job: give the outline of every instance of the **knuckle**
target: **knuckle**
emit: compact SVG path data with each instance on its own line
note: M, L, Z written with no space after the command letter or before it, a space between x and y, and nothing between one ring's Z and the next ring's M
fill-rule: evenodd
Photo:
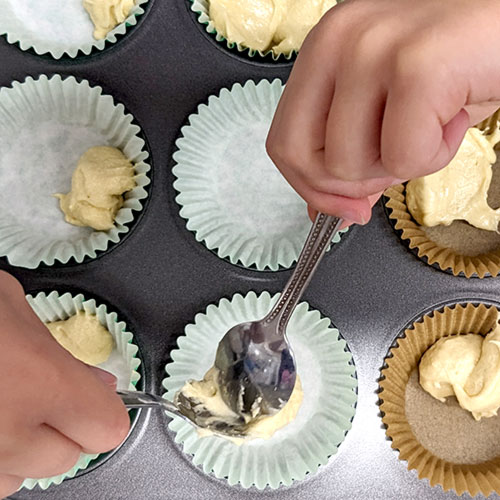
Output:
M402 156L398 158L394 155L383 159L384 166L391 176L398 179L408 179L418 177L426 174L422 173L427 169L427 163L423 162L417 162L414 158ZM417 176L416 173L420 173Z
M298 174L302 177L304 173L303 170L305 165L310 165L310 160L309 155L301 148L297 148L285 140L274 140L268 141L266 144L266 149L269 156L279 170L284 174L287 172Z
M273 132L272 128L266 140L265 146L268 156L276 163L281 157L281 153L278 141Z
M392 80L404 88L419 84L428 74L426 70L430 63L431 59L426 57L425 42L418 40L406 41L396 50L392 69Z
M395 154L389 154L382 161L385 169L391 176L402 179L405 179L413 170L412 166L407 162L402 159L398 159Z
M280 136L278 137L270 134L266 142L266 150L268 154L271 159L279 169L293 166L294 162L294 150L286 139Z
M392 83L397 85L404 90L407 88L417 88L422 92L430 88L434 90L448 82L449 68L446 64L436 64L436 58L429 57L429 53L435 52L435 48L432 44L436 37L431 33L422 32L417 37L407 40L396 49L393 60L392 69Z
M355 40L353 43L353 50L355 57L352 61L360 63L364 66L366 66L366 64L377 63L374 58L379 51L380 40L386 39L385 35L388 27L383 23L375 24L370 23L365 25L359 30Z

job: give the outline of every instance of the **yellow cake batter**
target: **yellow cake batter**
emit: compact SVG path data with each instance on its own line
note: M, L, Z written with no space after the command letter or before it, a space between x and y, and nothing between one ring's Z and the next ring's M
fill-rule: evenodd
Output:
M90 16L95 28L93 36L97 40L105 38L109 32L115 28L119 24L123 23L130 13L135 4L135 0L83 0L83 6Z
M308 33L328 10L336 4L336 0L209 0L209 15L217 32L231 42L238 43L246 47L263 52L271 50L276 54L288 54L292 51L299 49Z
M228 422L237 421L240 417L227 406L222 397L218 385L218 377L219 371L215 368L211 368L206 374L203 380L199 381L188 381L182 388L180 392L192 401L194 400L199 402L198 409L206 408L210 414L214 415L214 418L207 420L207 424L213 421L223 420ZM303 393L301 383L298 376L290 398L286 405L277 413L271 416L257 417L254 419L249 419L247 423L246 435L245 439L237 438L227 438L239 445L247 440L259 438L268 439L276 432L290 423L294 420L302 403L303 397ZM199 436L204 437L214 434L208 429L199 429Z
M52 335L62 347L71 353L74 357L87 364L94 366L104 362L109 358L114 346L114 339L108 330L102 325L96 316L80 311L66 320L47 323L46 326Z
M66 221L77 226L88 226L98 230L108 230L113 227L116 214L123 204L123 193L132 189L136 186L134 179L135 172L132 164L119 149L105 146L92 147L82 156L74 173L72 179L71 191L67 194L56 194L55 196L60 199L60 208L64 212Z
M494 147L500 140L500 133L497 129L491 136L484 136L478 128L471 128L467 132L457 153L448 166L433 174L409 181L406 187L406 201L409 211L417 222L423 226L449 225L455 220L463 220L480 229L497 231L500 220L500 210L493 210L487 203L487 196L492 176L492 165L497 161Z
M430 395L443 402L449 396L456 396L461 407L471 412L476 420L497 415L497 411L500 406L500 326L497 322L493 330L485 337L478 334L459 335L442 338L427 350L420 361L419 368L420 384Z
M295 418L301 406L303 398L303 392L300 378L297 376L295 385L289 400L285 406L277 413L271 416L261 417L249 423L248 430L249 439L259 438L266 439L270 438L280 429L291 423Z

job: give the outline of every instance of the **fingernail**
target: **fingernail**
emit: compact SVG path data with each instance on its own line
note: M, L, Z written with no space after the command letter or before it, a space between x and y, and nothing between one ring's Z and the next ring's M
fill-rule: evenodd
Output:
M94 373L96 375L100 378L102 382L111 387L116 387L117 382L117 378L112 374L108 372L97 367L91 367L93 366L89 367Z
M359 213L355 212L346 212L348 213L344 213L344 221L348 221L349 225L354 223L357 224L361 225L365 225L367 222L363 215Z
M407 181L404 179L400 179L396 178L391 182L391 186L402 184L403 183Z

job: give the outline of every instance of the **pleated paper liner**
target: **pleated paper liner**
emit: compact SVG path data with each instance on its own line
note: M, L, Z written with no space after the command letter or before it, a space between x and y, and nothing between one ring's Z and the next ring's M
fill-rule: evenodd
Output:
M330 320L322 317L318 311L311 310L305 301L296 308L288 326L287 333L296 357L297 371L303 386L304 398L295 420L277 432L269 440L257 439L239 445L217 436L201 438L193 426L174 416L168 427L175 433L175 441L181 444L185 453L192 456L193 464L202 467L204 472L227 480L230 485L240 484L244 488L255 487L262 489L268 486L274 489L282 485L289 485L295 480L303 480L307 474L313 474L335 454L350 427L355 411L357 382L352 357L338 331L330 325ZM230 300L223 299L216 305L210 305L205 312L196 315L194 323L186 326L185 335L178 338L178 348L172 351L172 362L166 365L167 378L162 382L166 392L164 397L172 399L176 391L181 388L188 379L201 379L213 363L218 343L228 329L240 322L259 319L265 316L280 296L264 292L257 296L253 291L244 296L237 294Z
M59 59L64 56L75 58L81 53L87 55L94 51L101 51L108 45L113 44L121 37L125 35L129 27L136 25L140 16L144 14L144 9L148 0L136 0L136 4L125 21L110 31L104 39L96 40L93 36L94 26L89 16L83 7L82 0L36 0L36 2L21 2L17 0L0 0L0 35L5 35L9 43L16 44L23 50L33 49L35 53L39 55L48 54L55 59Z
M299 51L292 51L287 54L284 53L276 54L271 50L264 51L256 50L241 44L229 40L217 31L214 24L209 15L209 0L189 0L191 4L190 8L197 16L199 23L205 26L205 29L208 34L214 37L216 41L225 45L230 50L234 50L247 56L250 58L263 58L263 60L268 60L276 62L282 61L286 62L293 61Z
M389 219L400 236L419 257L430 265L436 266L443 271L450 272L455 276L476 277L483 278L489 276L497 276L500 272L500 235L496 233L478 229L462 221L455 221L449 226L438 226L430 228L420 226L412 217L406 204L405 185L401 184L387 189L384 194ZM500 169L494 169L494 173L490 191L498 192L500 202Z
M500 273L500 234L475 228L464 221L455 221L449 226L422 227L415 221L410 213L406 204L406 190L404 184L387 188L384 194L385 202L389 219L400 236L417 256L429 264L443 271L451 273L456 276L475 277L481 278L495 276ZM500 208L500 170L498 161L493 167L493 175L488 194L488 204L493 208ZM500 109L492 115L476 126L487 134L491 133L499 123Z
M122 104L116 104L111 96L105 95L100 87L93 87L85 80L79 82L73 77L64 78L59 75L49 77L43 75L35 80L29 76L24 83L14 82L11 88L1 88L0 94L0 184L2 191L0 198L0 256L5 256L12 265L34 269L41 264L66 263L71 260L80 263L86 258L94 258L129 231L129 226L142 208L148 193L145 188L149 183L148 173L151 167L146 162L148 156L140 127L134 124L132 115L127 114ZM71 188L71 178L81 155L91 147L105 145L118 147L134 165L136 187L124 195L124 204L117 214L114 227L107 231L95 231L90 228L74 226L66 222L54 193L67 193Z
M382 419L386 427L386 434L392 441L392 447L399 451L399 458L407 462L408 470L415 469L420 479L427 479L431 486L440 485L445 491L453 490L459 495L466 493L474 496L480 493L487 496L494 492L500 495L500 417L484 418L478 422L467 411L460 408L455 398L448 398L446 404L438 401L424 391L419 385L417 370L420 359L426 350L442 337L461 334L476 333L485 336L494 327L498 312L495 307L482 304L455 305L431 312L408 328L390 351L382 371L381 390L380 394Z
M97 316L101 324L110 332L114 339L115 346L108 360L97 366L112 373L117 377L117 388L124 390L134 390L141 375L137 371L141 361L137 356L138 348L133 342L133 334L128 331L126 323L118 320L116 312L109 312L104 304L98 305L94 299L86 300L84 296L80 294L74 296L69 293L61 295L54 291L47 295L42 292L34 296L28 295L27 300L40 319L45 323L68 319L79 311L83 311ZM98 454L82 454L73 468L64 474L44 479L26 479L22 486L31 490L36 486L45 489L54 484L59 484L64 480L75 476L77 472L88 467L91 462L99 456Z
M196 113L189 117L189 124L181 129L182 136L176 143L178 148L173 157L176 163L173 169L176 180L173 186L179 193L175 200L181 205L180 215L187 220L187 228L195 233L195 237L222 258L227 259L232 263L259 270L275 270L291 267L297 259L312 224L307 215L306 203L290 186L269 158L265 149L266 138L283 86L278 78L272 82L264 79L257 84L250 80L243 85L235 84L230 90L222 89L219 95L210 97L207 105L201 104ZM340 241L340 232L333 238L333 243Z

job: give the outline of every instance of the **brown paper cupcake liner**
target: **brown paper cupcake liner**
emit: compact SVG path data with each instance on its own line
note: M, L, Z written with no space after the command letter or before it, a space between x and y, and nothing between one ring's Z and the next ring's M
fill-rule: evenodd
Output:
M382 420L386 427L386 434L392 441L392 448L399 451L399 458L407 462L408 470L416 469L420 479L428 479L431 486L439 485L446 491L454 489L459 496L466 492L473 496L480 493L487 496L494 492L500 495L500 456L478 463L458 463L445 460L435 455L418 441L407 418L406 405L406 392L410 377L416 368L423 353L440 338L454 334L469 333L477 333L485 335L491 331L497 318L498 311L494 306L468 304L449 307L432 312L416 322L404 332L404 336L398 339L396 346L392 348L383 368L380 393Z
M468 278L475 277L483 278L489 276L497 276L500 272L500 249L477 255L464 255L451 248L445 247L430 239L424 228L413 219L406 204L405 185L401 184L387 188L384 194L386 198L385 204L388 210L388 216L402 239L406 241L410 249L416 252L419 257L430 265L434 265L443 271L450 272L456 276L462 275Z

